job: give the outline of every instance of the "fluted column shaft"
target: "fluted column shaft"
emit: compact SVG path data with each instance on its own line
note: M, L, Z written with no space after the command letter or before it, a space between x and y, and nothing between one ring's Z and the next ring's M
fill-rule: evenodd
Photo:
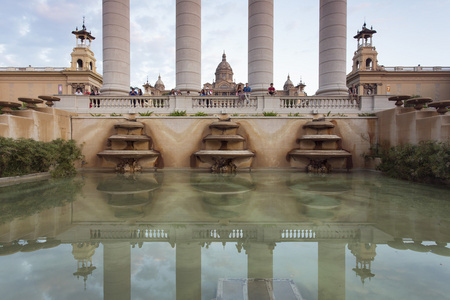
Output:
M320 0L320 22L319 45L319 88L316 95L348 95L348 90L346 86L346 51L347 19L347 0Z
M176 89L183 91L199 91L201 87L201 0L176 0Z
M104 95L123 95L129 93L130 83L130 0L103 0L103 86L100 92Z
M248 9L249 14L248 23L248 81L253 93L259 94L267 91L270 83L273 82L273 61L274 27L273 22L274 18L273 13L273 0L249 0Z

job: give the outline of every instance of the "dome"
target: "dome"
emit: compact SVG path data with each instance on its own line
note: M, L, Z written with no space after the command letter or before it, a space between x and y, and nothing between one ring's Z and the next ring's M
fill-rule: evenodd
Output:
M217 73L221 71L227 70L232 71L232 69L230 65L226 60L226 56L225 52L222 56L222 60L219 64L216 70L216 74Z
M292 81L290 80L290 76L288 75L287 79L284 85L284 89L283 87L284 90L288 90L293 87L294 87L294 85Z
M156 89L161 91L165 90L165 86L161 79L161 77L159 74L158 79L155 84L154 86L155 88Z

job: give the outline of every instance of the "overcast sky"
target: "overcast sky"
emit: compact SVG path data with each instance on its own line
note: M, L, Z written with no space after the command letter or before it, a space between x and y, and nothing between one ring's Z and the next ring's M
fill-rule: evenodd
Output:
M0 44L0 66L70 67L70 54L75 44L75 38L71 33L76 27L81 28L84 15L86 27L96 38L92 46L97 62L97 71L102 74L102 19L101 14L102 0L2 0L2 8L0 12L0 25L2 29ZM447 31L450 26L450 0L348 0L347 73L351 69L353 53L356 49L356 41L352 38L365 22L375 30L374 43L379 54L379 64L387 66L450 66L450 36ZM289 74L295 85L302 79L310 96L318 89L318 64L319 0L274 0L274 84L277 89L281 89ZM141 87L148 80L153 86L160 73L167 90L175 86L175 0L131 0L131 85ZM247 38L248 0L202 0L202 83L213 81L215 69L220 62L224 51L233 70L235 82L247 82Z

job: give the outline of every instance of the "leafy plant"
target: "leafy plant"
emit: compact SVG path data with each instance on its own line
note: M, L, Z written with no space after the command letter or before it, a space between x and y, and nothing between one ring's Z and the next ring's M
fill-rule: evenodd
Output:
M289 112L288 117L303 117L303 115L300 115L298 112L293 114L291 112L290 114Z
M336 113L338 114L333 114L333 116L342 117L348 117L348 116L342 113Z
M361 117L369 117L376 116L376 114L374 113L359 113L358 116Z
M122 116L122 114L111 113L110 115L111 117L115 117Z
M376 168L391 177L420 182L448 182L450 179L450 142L423 141L416 145L408 144L392 147L386 150L380 148L376 155L381 158L381 162Z
M208 116L208 114L203 112L197 112L197 113L192 116Z
M186 111L181 111L175 110L175 111L169 114L169 116L187 116L187 115Z
M263 116L267 117L270 116L277 116L279 115L275 112L263 112Z
M153 113L153 111L145 111L147 112L143 112L141 113L140 111L139 115L142 116L151 116Z
M91 116L96 117L101 117L104 115L102 114L96 114L90 113Z
M58 139L51 142L43 142L30 139L16 139L0 137L0 177L18 176L35 173L44 172L50 172L53 177L62 177L74 175L77 171L72 163L83 158L80 147L76 145L75 141Z

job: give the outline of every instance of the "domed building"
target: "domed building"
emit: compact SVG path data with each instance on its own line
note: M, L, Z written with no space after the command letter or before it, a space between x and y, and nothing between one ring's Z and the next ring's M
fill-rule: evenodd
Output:
M300 82L296 87L293 83L290 78L289 74L285 83L283 87L283 90L279 91L277 91L277 95L282 96L306 96L304 89L306 86L300 79Z
M224 96L235 95L236 93L237 84L234 82L233 77L234 73L229 63L227 62L225 53L222 54L222 60L219 64L216 69L215 76L215 80L212 84L210 83L205 83L203 86L204 89L208 91L212 91L212 94L215 95ZM243 89L244 84L239 82Z

